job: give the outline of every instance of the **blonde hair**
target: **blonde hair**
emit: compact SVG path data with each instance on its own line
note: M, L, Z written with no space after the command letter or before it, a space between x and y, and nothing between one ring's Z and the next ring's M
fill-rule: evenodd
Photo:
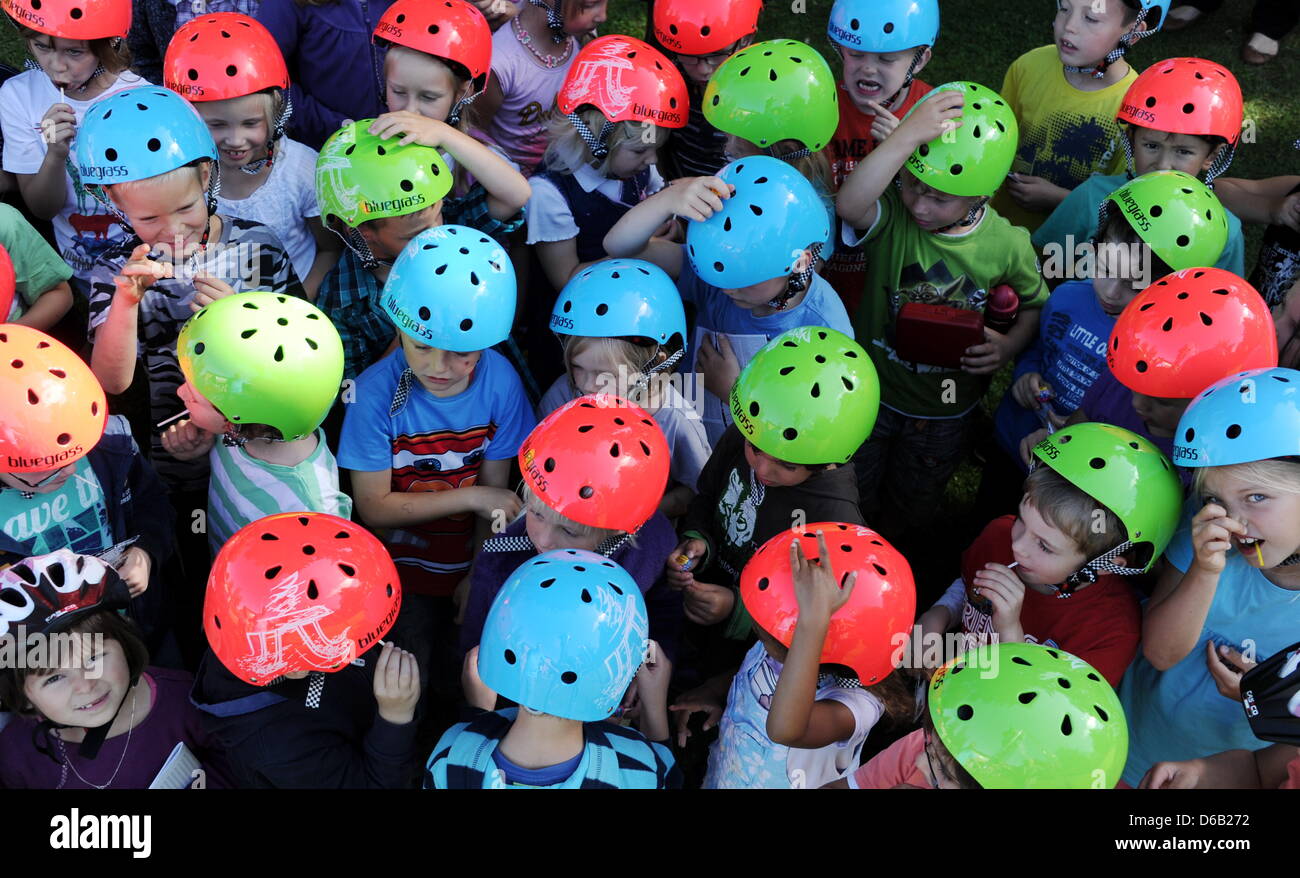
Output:
M624 535L623 531L612 529L594 527L576 522L564 516L548 505L524 481L520 488L520 494L523 500L525 509L532 512L551 524L565 527L584 539L592 538L598 545L609 539ZM628 535L629 545L635 545L635 537Z
M111 199L114 192L124 187L130 187L153 186L170 180L178 176L193 172L201 190L204 189L203 172L204 166L212 164L210 159L202 159L161 174L139 180L108 184L103 185L104 193Z
M1089 560L1127 541L1127 529L1113 512L1048 466L1040 465L1029 474L1024 485L1024 499L1033 506L1046 522L1066 535ZM1098 509L1105 514L1100 527L1095 525Z
M648 367L662 363L669 354L656 343L643 344L625 337L562 336L562 344L566 373L571 391L579 392L572 378L572 361L582 350L595 350L616 366L625 365L630 381L637 381ZM617 384L618 375L614 374L615 392L623 391L626 399L653 414L665 403L664 395L668 389L666 375L662 372L647 376L645 383L638 387L619 388Z
M1281 459L1267 459L1258 461L1214 467L1204 467L1196 469L1193 479L1193 497L1204 497L1206 479L1211 472L1220 472L1244 481L1266 485L1275 490L1291 494L1300 494L1300 461Z
M105 37L89 40L67 40L71 42L85 42L89 51L96 57L97 62L114 75L120 74L131 67L132 57L126 40L118 37ZM35 39L49 39L53 45L54 36L33 29L19 23L11 17L10 21L14 24L25 43Z
M832 176L830 162L824 149L796 159L782 159L794 168L815 186L820 183L826 192L832 190ZM796 140L788 139L775 143L770 150L776 155L794 152L805 148L804 144Z
M548 168L563 174L574 174L582 165L591 165L597 161L580 133L567 117L557 111L548 122L549 143L544 160ZM670 131L652 123L639 121L624 121L615 124L606 142L608 152L604 160L593 166L601 175L608 177L611 164L617 151L628 144L652 142L644 139L645 130L654 129L653 145L658 149L666 143ZM599 109L588 107L578 112L579 116L594 135L598 136L608 120Z

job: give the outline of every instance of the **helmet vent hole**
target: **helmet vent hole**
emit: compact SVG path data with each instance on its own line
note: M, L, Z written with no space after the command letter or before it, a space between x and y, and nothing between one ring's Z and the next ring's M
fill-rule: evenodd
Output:
M749 407L749 412L752 417L757 417L760 411L760 406L758 402L752 401Z
M1063 716L1061 726L1060 728L1063 735L1067 736L1071 735L1073 730L1071 721L1069 715L1067 714Z
M422 321L427 321L431 319L431 312L429 308L423 306L418 309L418 315Z
M1145 373L1148 369L1148 365L1145 360L1140 360L1135 363L1135 368L1137 372L1141 373Z
M887 577L889 575L887 570L879 564L873 563L873 567L878 574L883 577Z
M1019 703L1027 705L1031 703L1039 694L1036 692L1024 692L1019 695L1018 698Z
M394 590L393 585L390 583L386 585L386 597L393 598Z
M1219 288L1211 291L1214 294L1222 296L1226 296L1230 294L1229 290L1225 288Z
M579 496L583 499L589 499L593 496L594 492L593 488L590 486L583 486L579 491Z
M508 649L504 651L504 658L507 663L512 665L517 663L517 658L515 653L511 650Z
M400 188L404 191L409 192L414 189L414 184L408 179L403 179L400 183Z
M310 338L305 338L304 341L313 351L318 350L319 346L315 341Z
M1059 686L1064 689L1071 689L1071 684L1069 680L1063 677L1058 677L1057 681Z
M841 380L847 391L854 391L854 385L852 381L846 377L841 376Z
M356 568L351 565L339 562L337 565L340 571L348 578L354 578L356 575Z
M1013 656L1012 659L1013 662L1027 667L1032 667L1032 664L1026 659L1020 656Z
M470 331L473 325L472 319L467 318L462 320L459 327L462 332L466 332Z
M222 627L219 617L214 615L213 620L215 626L219 631Z
M640 441L639 443L644 453L647 457L651 456L651 449L644 441Z
M274 362L282 362L284 358L283 346L277 346L276 350L273 356Z
M580 596L583 603L592 603L592 597L588 589L583 589Z
M315 579L310 579L308 585L307 592L306 592L309 599L314 601L319 598L319 591Z
M161 148L161 141L156 138L152 138L146 143L147 149L151 152L158 152Z
M895 28L894 22L887 22L883 28L884 33L888 34L893 32Z
M10 363L13 368L19 369L23 367L23 361L20 359L15 359ZM52 374L54 370L50 370Z
M620 448L618 443L613 443L610 448L609 452L611 457L616 458L620 456Z
M257 333L258 329L251 329L243 331L240 335L241 339L247 340Z
M56 438L56 443L61 446L65 446L69 444L71 440L70 434L66 433L61 433Z
M612 582L606 582L619 596L623 596L624 594L623 590L619 586Z
M550 588L554 584L556 580L555 578L550 578L540 582L539 586L544 589Z
M566 671L561 676L561 681L566 684L572 684L576 682L578 677L576 673L571 671Z
M1192 114L1195 110L1195 105L1191 103L1187 103L1183 105L1182 110L1184 114Z
M544 461L543 468L548 473L554 472L557 463L553 457L549 457Z
M810 393L813 398L818 398L820 395L820 388L819 383L815 382L812 387Z
M974 709L968 704L960 705L956 711L958 718L964 721L968 721L974 716Z
M281 317L277 319L277 324L281 326L285 326L289 324L287 318Z
M304 554L309 556L314 554L316 550L312 545L308 544L303 546L302 550Z
M788 427L783 430L782 435L785 440L790 441L794 441L798 435L798 431L792 427Z
M580 434L584 434L594 429L594 425L582 425L577 428L577 430Z
M480 282L479 278L476 272L470 271L470 282L472 286L478 286Z
M795 370L794 366L783 367L783 368L778 371L781 376L787 376Z
M49 369L49 373L54 376L61 379L66 379L67 374L64 370L58 369ZM22 361L19 361L20 366Z
M1234 424L1229 426L1225 432L1225 435L1230 439L1236 439L1241 435L1242 431L1241 425Z
M278 541L279 537L274 534L270 533L263 533L260 538L264 541Z
M723 227L725 232L730 232L732 229L732 221L730 217L724 219Z
M950 167L950 173L955 176L959 175L963 172L964 168L962 164L958 163L954 164Z
M1102 707L1095 705L1092 707L1100 719L1104 722L1108 722L1109 718L1108 714Z
M756 216L763 216L763 210L760 206L753 204L749 204L748 206L752 213Z
M608 312L609 309L607 304L602 303L596 307L595 311L598 316L605 316Z
M763 577L758 580L757 584L757 588L761 591L765 591L769 587L770 581L768 577Z
M1152 217L1158 217L1162 215L1163 211L1162 207L1159 205L1153 205L1149 211Z
M264 574L265 578L268 580L272 580L278 575L282 568L282 567L278 565L267 569Z
M1211 326L1213 322L1212 318L1204 312L1198 312L1200 318L1202 322L1205 326Z
M778 75L775 69L771 69L769 72L769 77L770 81L775 82L778 80Z
M1089 464L1092 469L1098 470L1102 469L1106 466L1106 462L1103 458L1095 457L1090 460Z
M1176 244L1180 247L1187 247L1190 242L1189 236L1185 235L1179 235L1176 239Z
M1171 316L1162 324L1162 330L1166 332L1170 331L1173 327L1173 321Z
M27 397L29 404L34 405L38 405L40 401L38 395L32 390L28 388Z
M725 272L725 268L723 263L719 261L715 261L713 264L714 270L719 273Z

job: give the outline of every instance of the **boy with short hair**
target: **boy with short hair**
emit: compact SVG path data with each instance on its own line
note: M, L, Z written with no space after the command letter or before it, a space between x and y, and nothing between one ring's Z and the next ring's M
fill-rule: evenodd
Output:
M1117 685L1136 653L1141 631L1141 612L1135 592L1120 577L1149 571L1171 539L1181 511L1182 487L1170 461L1150 442L1124 429L1103 424L1078 424L1045 439L1033 449L1040 463L1027 477L1019 515L994 519L962 557L962 575L921 619L922 635L936 635L961 627L971 648L995 637L1005 643L1032 642L1064 649L1092 664L1113 685Z

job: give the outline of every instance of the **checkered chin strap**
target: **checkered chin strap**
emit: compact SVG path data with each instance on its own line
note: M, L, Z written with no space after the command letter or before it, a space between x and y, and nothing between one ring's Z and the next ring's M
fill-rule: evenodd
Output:
M1102 62L1095 67L1080 67L1063 65L1066 72L1091 74L1093 78L1099 79L1104 77L1109 67L1116 61L1124 57L1128 49L1141 39L1154 35L1155 30L1143 31L1136 31L1137 27L1145 21L1148 9L1141 9L1130 31L1122 36L1118 46L1106 55Z
M1095 583L1101 575L1110 574L1125 576L1139 575L1145 571L1141 568L1124 567L1114 563L1114 559L1134 547L1135 543L1127 540L1087 563L1079 570L1066 579L1059 589L1061 596L1067 596L1073 593L1078 587Z
M820 258L824 244L820 242L811 244L807 249L811 252L811 257L805 270L793 273L789 276L785 291L779 296L769 301L768 306L778 311L784 310L793 297L809 288L816 264Z
M498 536L487 539L482 546L482 550L486 552L537 552L536 547L526 535L517 537ZM605 539L596 549L596 553L604 557L611 558L630 540L632 534L622 533Z
M974 224L979 217L990 198L984 197L968 211L968 213L963 219L940 228L933 230L932 234L944 233L961 226L966 226Z
M251 175L256 175L264 168L269 171L273 166L275 150L286 130L288 122L292 115L293 109L291 98L287 92L282 92L282 106L273 125L272 133L267 145L267 156L260 160L246 164L239 169L242 172Z
M909 89L914 79L914 72L924 53L928 47L924 46L920 46L915 49L911 62L905 76L904 81L898 90L892 95L880 104L888 109L895 101Z
M107 72L107 69L100 63L85 81L80 86L70 86L67 91L75 92L79 94L84 93L91 83L101 74ZM24 70L44 70L34 59L28 58L24 62ZM120 38L115 41L114 49L121 43ZM11 23L15 23L11 17Z
M209 219L217 212L217 201L221 188L221 175L219 160L210 160L211 169L209 182L205 197L206 208ZM91 184L84 184L84 188L127 228L132 228L130 221L122 211L113 203L101 185ZM211 232L210 220L205 226L198 248L199 252L206 250ZM70 154L65 163L69 174L74 181L79 179Z
M1220 149L1210 167L1206 172L1204 181L1208 188L1212 189L1214 180L1229 169L1235 155L1236 143L1230 142ZM1128 179L1133 179L1136 172L1132 144L1132 127L1126 123L1123 123L1120 137L1126 157L1126 167ZM1296 145L1300 148L1300 140Z
M590 150L595 160L602 161L609 155L607 141L616 124L606 120L601 129L599 136L595 135L579 115L575 112L566 114L566 116Z
M454 127L458 126L465 110L484 92L481 89L460 100L453 106L446 120L446 124Z
M562 13L562 0L556 0L552 5L542 0L529 0L530 4L545 10L547 18L547 22L553 41L557 44L563 44L566 40L565 25Z
M814 152L806 147L789 152L779 152L774 145L763 149L764 154L780 160L789 162L811 156Z
M361 261L364 268L372 270L380 266L391 267L395 260L382 260L376 257L359 230L351 227L345 227L345 231L339 232L332 223L328 226L342 239L345 244Z

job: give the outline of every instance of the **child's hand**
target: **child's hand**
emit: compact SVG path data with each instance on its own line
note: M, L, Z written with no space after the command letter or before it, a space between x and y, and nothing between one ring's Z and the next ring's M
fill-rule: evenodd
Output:
M1256 663L1231 647L1222 644L1216 648L1213 641L1206 641L1207 665L1220 694L1232 701L1241 701L1240 682L1243 674L1251 669Z
M986 342L966 349L965 354L961 359L963 371L969 374L980 375L995 373L1012 358L1014 351L1008 336L985 326L984 331Z
M1058 206L1070 192L1040 177L1013 172L1009 174L1005 186L1006 190L1014 201L1025 210L1036 212L1047 212Z
M871 134L874 141L878 144L883 141L896 130L900 122L884 105L873 101L868 101L869 106L874 110L875 114L871 127Z
M703 540L695 539L684 539L665 560L665 574L670 587L681 590L695 581L690 569L694 569L707 550L707 545Z
M674 214L692 221L704 221L723 209L722 200L731 198L734 193L734 188L716 176L709 176L682 180L670 186L666 191L671 199L670 205Z
M522 501L514 492L503 488L472 485L474 493L474 512L479 516L492 522L500 521L504 524L514 520L522 508Z
M223 280L212 276L204 275L196 275L193 281L196 293L190 304L190 308L195 313L220 298L235 295L235 291L232 286Z
M477 668L477 661L479 653L479 646L474 646L465 656L462 668L462 686L467 702L473 707L488 711L494 710L497 702L497 693L491 689L482 681Z
M1236 534L1242 536L1246 535L1248 529L1235 519L1228 517L1226 510L1221 506L1212 502L1206 504L1193 518L1191 535L1195 554L1194 564L1205 573L1217 576L1222 572L1226 564L1226 554L1231 548L1231 535Z
M146 244L140 244L133 250L129 259L123 267L121 274L115 277L116 295L124 297L129 305L135 305L140 302L148 288L155 280L173 277L173 266L169 263L158 262L149 258L150 247Z
M717 624L728 618L734 608L736 596L732 589L722 586L693 580L683 591L683 605L686 618L694 623L705 626Z
M1035 431L1029 434L1021 440L1019 451L1022 460L1026 466L1033 466L1037 460L1033 454L1032 450L1037 444L1050 435L1047 429L1043 428Z
M846 604L850 597L856 582L857 571L849 572L841 586L836 577L823 531L817 530L819 560L815 562L804 557L800 539L791 540L790 562L799 612L797 625L812 624L824 629L835 612Z
M144 593L148 588L152 562L151 556L145 551L135 546L131 546L125 551L116 568L120 576L128 586L130 596L134 598Z
M637 691L635 701L652 706L662 701L666 706L667 693L672 671L672 664L654 639L648 641L645 661L641 665L633 682Z
M702 731L707 731L716 726L722 717L725 705L724 701L706 686L701 686L682 695L669 707L670 711L676 714L676 727L677 743L679 747L685 747L687 739L691 733L688 726L692 713L706 713Z
M961 116L964 105L964 94L958 91L944 89L916 106L910 115L899 124L898 129L914 147L929 143L943 136L946 132L962 126Z
M704 380L705 389L726 404L732 388L740 373L740 365L726 335L715 333L702 339L697 358L697 364Z
M215 435L196 426L191 419L187 418L168 428L162 435L161 439L164 450L170 455L180 461L189 461L200 457L208 453L215 443Z
M418 666L416 659L412 654L395 646L390 642L385 642L377 660L374 676L374 692L380 717L395 725L405 725L413 720L420 693Z
M1300 231L1300 191L1290 195L1282 202L1273 219L1275 224L1287 226L1296 231Z
M1193 759L1181 762L1158 762L1142 777L1137 789L1193 789L1197 787L1204 772L1205 764L1203 759Z
M43 116L40 125L41 136L50 151L65 157L70 150L71 144L76 132L76 119L74 110L66 103L60 102L52 105Z
M993 606L992 619L996 630L1003 642L1021 642L1025 638L1020 623L1020 616L1026 587L1012 569L1001 564L989 563L973 575L979 595L988 599Z
M451 127L445 123L407 110L383 113L370 126L369 133L385 139L400 136L399 145L418 143L423 146L436 148L442 145L445 136L444 132Z
M1011 391L1015 402L1025 409L1036 411L1043 405L1037 398L1040 388L1046 387L1050 392L1051 386L1038 372L1030 372L1021 376L1013 385Z

